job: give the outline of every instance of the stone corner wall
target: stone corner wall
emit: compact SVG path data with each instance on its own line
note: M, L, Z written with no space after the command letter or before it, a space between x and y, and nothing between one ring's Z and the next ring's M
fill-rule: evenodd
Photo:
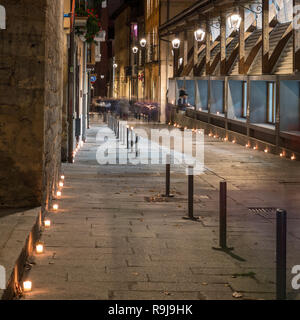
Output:
M47 205L56 184L60 170L61 150L62 68L63 24L63 2L59 0L28 0L18 1L4 0L0 3L5 7L7 16L7 28L0 31L0 207L34 207Z

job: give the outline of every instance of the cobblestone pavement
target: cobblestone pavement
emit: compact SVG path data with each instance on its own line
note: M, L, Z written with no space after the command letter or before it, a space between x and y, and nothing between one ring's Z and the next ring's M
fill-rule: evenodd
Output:
M300 294L291 287L291 267L300 263L300 188L300 163L282 159L273 155L246 149L240 146L205 137L205 172L195 178L195 215L201 217L198 222L181 219L187 214L187 177L182 166L172 166L171 177L171 187L174 198L165 200L158 195L164 192L165 165L99 165L96 160L96 152L102 142L95 136L114 138L112 131L103 124L93 124L88 133L87 141L79 152L73 165L65 164L63 168L66 179L58 211L48 213L53 225L41 235L46 247L45 254L33 256L33 266L27 277L33 281L33 291L24 295L23 299L201 299L234 299L233 292L241 293L240 299L275 299L275 212L250 212L249 207L282 207L288 211L288 257L287 280L288 298L299 299ZM228 180L228 244L235 249L228 253L212 249L218 246L218 198L219 182L223 179Z

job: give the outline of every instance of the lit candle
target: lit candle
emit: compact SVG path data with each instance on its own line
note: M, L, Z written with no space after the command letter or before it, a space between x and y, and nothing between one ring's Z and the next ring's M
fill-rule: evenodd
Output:
M57 196L60 197L62 193L60 192L62 191L57 191Z
M291 156L291 160L296 160L296 156L294 154Z
M46 228L50 228L51 224L51 221L49 219L45 219L47 220L44 220L44 225Z
M36 253L40 254L44 252L44 245L41 243L37 243L36 246Z
M32 290L32 282L28 280L23 282L23 286L24 292L28 292Z
M256 150L259 148L256 146L254 146L253 149Z
M63 175L61 175L61 179L64 180L65 178L65 176Z
M53 210L58 210L58 206L59 208L58 204L54 204L53 206Z
M59 183L60 188L61 187L65 186L64 185L64 184L61 180Z

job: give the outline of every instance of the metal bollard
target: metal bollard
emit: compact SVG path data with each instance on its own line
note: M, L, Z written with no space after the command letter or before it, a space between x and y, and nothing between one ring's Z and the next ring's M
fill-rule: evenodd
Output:
M170 194L170 174L171 160L171 156L172 155L168 154L166 156L166 179L165 184L166 191L163 197L174 197L174 195L172 194Z
M194 186L194 176L193 167L189 166L189 172L190 170L188 177L188 214L189 218L193 219L194 218L193 213L193 204Z
M126 130L127 128L126 133L127 145L127 149L129 149L129 129L127 126Z
M225 181L221 181L220 184L220 188L219 209L219 242L220 248L224 249L227 248L227 182Z
M131 139L130 137L131 141L130 140L131 153L133 150L133 143L134 145L133 138L133 132L132 128L130 129L131 133Z
M189 166L188 169L188 216L182 218L192 220L194 221L199 219L200 218L195 218L193 212L193 204L194 186L194 168L193 166Z
M139 138L136 134L135 143L135 147L136 157L138 157L138 146Z
M286 242L287 220L287 215L286 210L278 209L276 213L276 300L286 300Z

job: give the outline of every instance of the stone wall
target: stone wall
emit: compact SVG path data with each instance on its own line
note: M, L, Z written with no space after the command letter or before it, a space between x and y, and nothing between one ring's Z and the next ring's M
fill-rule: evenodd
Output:
M43 182L44 193L43 202L45 200L46 208L58 182L60 170L61 156L62 111L63 99L63 57L64 40L63 17L63 2L59 0L47 0L47 6L45 24L45 34L46 38L45 53L45 95L44 118L44 159Z
M62 80L61 67L62 5L60 0L26 0L18 1L4 0L0 3L6 8L7 16L7 30L0 30L0 207L32 207L47 203L51 193L54 181L53 177L58 174L60 163L61 93L61 84Z

